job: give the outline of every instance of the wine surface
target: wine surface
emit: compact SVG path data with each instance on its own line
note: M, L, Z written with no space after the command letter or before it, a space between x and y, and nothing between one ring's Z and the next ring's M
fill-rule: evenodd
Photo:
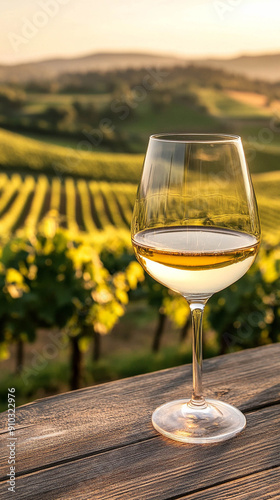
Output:
M212 294L228 286L244 275L252 264L258 250L259 242L254 236L242 232L206 226L173 226L141 231L133 237L132 241L137 258L148 273L159 282L184 295L196 294Z

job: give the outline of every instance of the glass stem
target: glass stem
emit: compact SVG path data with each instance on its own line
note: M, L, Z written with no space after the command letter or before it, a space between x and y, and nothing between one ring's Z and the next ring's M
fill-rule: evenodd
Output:
M193 361L193 390L192 397L188 405L198 408L198 407L205 408L206 404L205 400L202 394L202 358L203 360L202 351L202 332L203 314L206 302L208 298L204 300L188 300L191 312L192 326L192 339Z

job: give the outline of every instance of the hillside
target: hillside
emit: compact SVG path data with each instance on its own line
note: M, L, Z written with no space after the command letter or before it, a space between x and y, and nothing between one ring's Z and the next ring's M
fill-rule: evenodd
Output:
M125 154L84 152L69 148L47 144L9 132L0 129L0 163L1 167L0 180L0 226L2 234L24 227L35 228L40 221L49 210L56 210L60 215L60 223L71 231L82 231L90 234L111 227L118 229L129 229L137 184L139 180L143 156ZM280 210L279 194L280 180L279 160L280 146L268 146L262 151L258 151L256 144L255 157L250 166L253 176L263 229L264 236L279 234L278 225Z
M188 58L157 54L137 53L95 53L78 57L68 58L61 58L31 62L22 64L10 65L0 65L0 82L7 81L21 83L32 80L51 80L65 73L84 73L92 71L96 71L123 70L129 68L137 69L155 66L160 67L164 67L185 66L190 64L201 67L206 67L222 69L231 73L240 74L250 78L273 82L280 80L280 54L252 55L243 55L235 58L217 59L213 58L199 59Z
M77 149L67 148L59 146L47 144L36 140L23 137L21 135L5 131L0 129L0 166L7 171L13 171L45 173L49 175L62 177L68 175L90 178L96 180L102 180L116 182L138 182L140 174L143 159L142 155L115 154L106 153L81 151Z
M0 165L5 172L42 173L51 176L63 177L69 175L75 177L83 177L98 181L139 183L143 158L143 154L108 153L83 151L73 148L54 145L0 129ZM245 149L248 153L249 166L252 173L259 173L279 170L280 146L268 145L261 150L258 144L250 143L247 147L245 142Z
M67 176L63 178L56 177L50 178L43 174L35 175L25 175L0 173L0 231L2 236L23 229L34 232L40 222L48 212L53 213L61 226L76 234L81 232L93 236L107 230L129 231L136 192L136 184L109 182L99 182L71 177ZM280 213L280 202L278 194L280 190L280 171L261 174L255 174L253 178L259 209L264 239L279 238L280 230L278 222Z
M211 68L222 69L229 72L243 75L251 79L259 79L274 82L280 80L280 53L275 54L257 55L256 56L246 55L228 59L206 59L196 60L191 63L197 66L206 66Z
M84 56L72 58L60 58L13 65L0 65L0 81L22 82L32 80L47 80L52 79L64 73L83 73L91 71L106 71L120 69L132 68L136 69L138 68L156 66L165 67L179 65L185 65L186 61L182 58L155 54L133 53L97 53Z

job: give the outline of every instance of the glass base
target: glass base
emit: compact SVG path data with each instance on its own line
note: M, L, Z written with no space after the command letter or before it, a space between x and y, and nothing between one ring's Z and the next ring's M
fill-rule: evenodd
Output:
M192 404L191 400L184 399L170 402L158 407L154 412L152 416L152 421L153 425L156 430L170 439L186 443L196 443L200 444L209 443L213 443L229 439L243 430L246 425L246 420L244 415L236 408L226 403L206 398L204 407Z

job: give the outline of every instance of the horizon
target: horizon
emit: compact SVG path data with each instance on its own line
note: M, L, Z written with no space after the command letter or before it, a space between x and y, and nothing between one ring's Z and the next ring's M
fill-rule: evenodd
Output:
M51 55L44 58L29 59L10 63L0 61L0 66L14 66L46 62L56 60L68 60L84 58L96 55L137 55L141 56L168 57L181 60L192 61L196 61L208 59L221 60L232 60L244 57L267 57L280 55L280 49L274 51L242 52L238 52L234 54L222 55L213 53L199 56L177 54L175 53L134 50L128 50L126 51L122 50L110 49L102 51L101 50L84 53L79 53L55 55Z
M152 3L147 0L117 0L112 4L111 0L103 0L102 4L95 4L90 0L83 0L82 5L70 0L29 0L24 3L20 0L14 0L12 4L7 0L2 0L0 7L0 64L7 65L22 64L53 59L82 57L87 54L112 52L129 53L162 54L168 56L189 59L217 58L225 59L248 55L270 54L280 52L280 32L279 28L280 8L276 0L237 0L197 0L194 5L192 0L176 0L171 4L166 0L156 0Z

